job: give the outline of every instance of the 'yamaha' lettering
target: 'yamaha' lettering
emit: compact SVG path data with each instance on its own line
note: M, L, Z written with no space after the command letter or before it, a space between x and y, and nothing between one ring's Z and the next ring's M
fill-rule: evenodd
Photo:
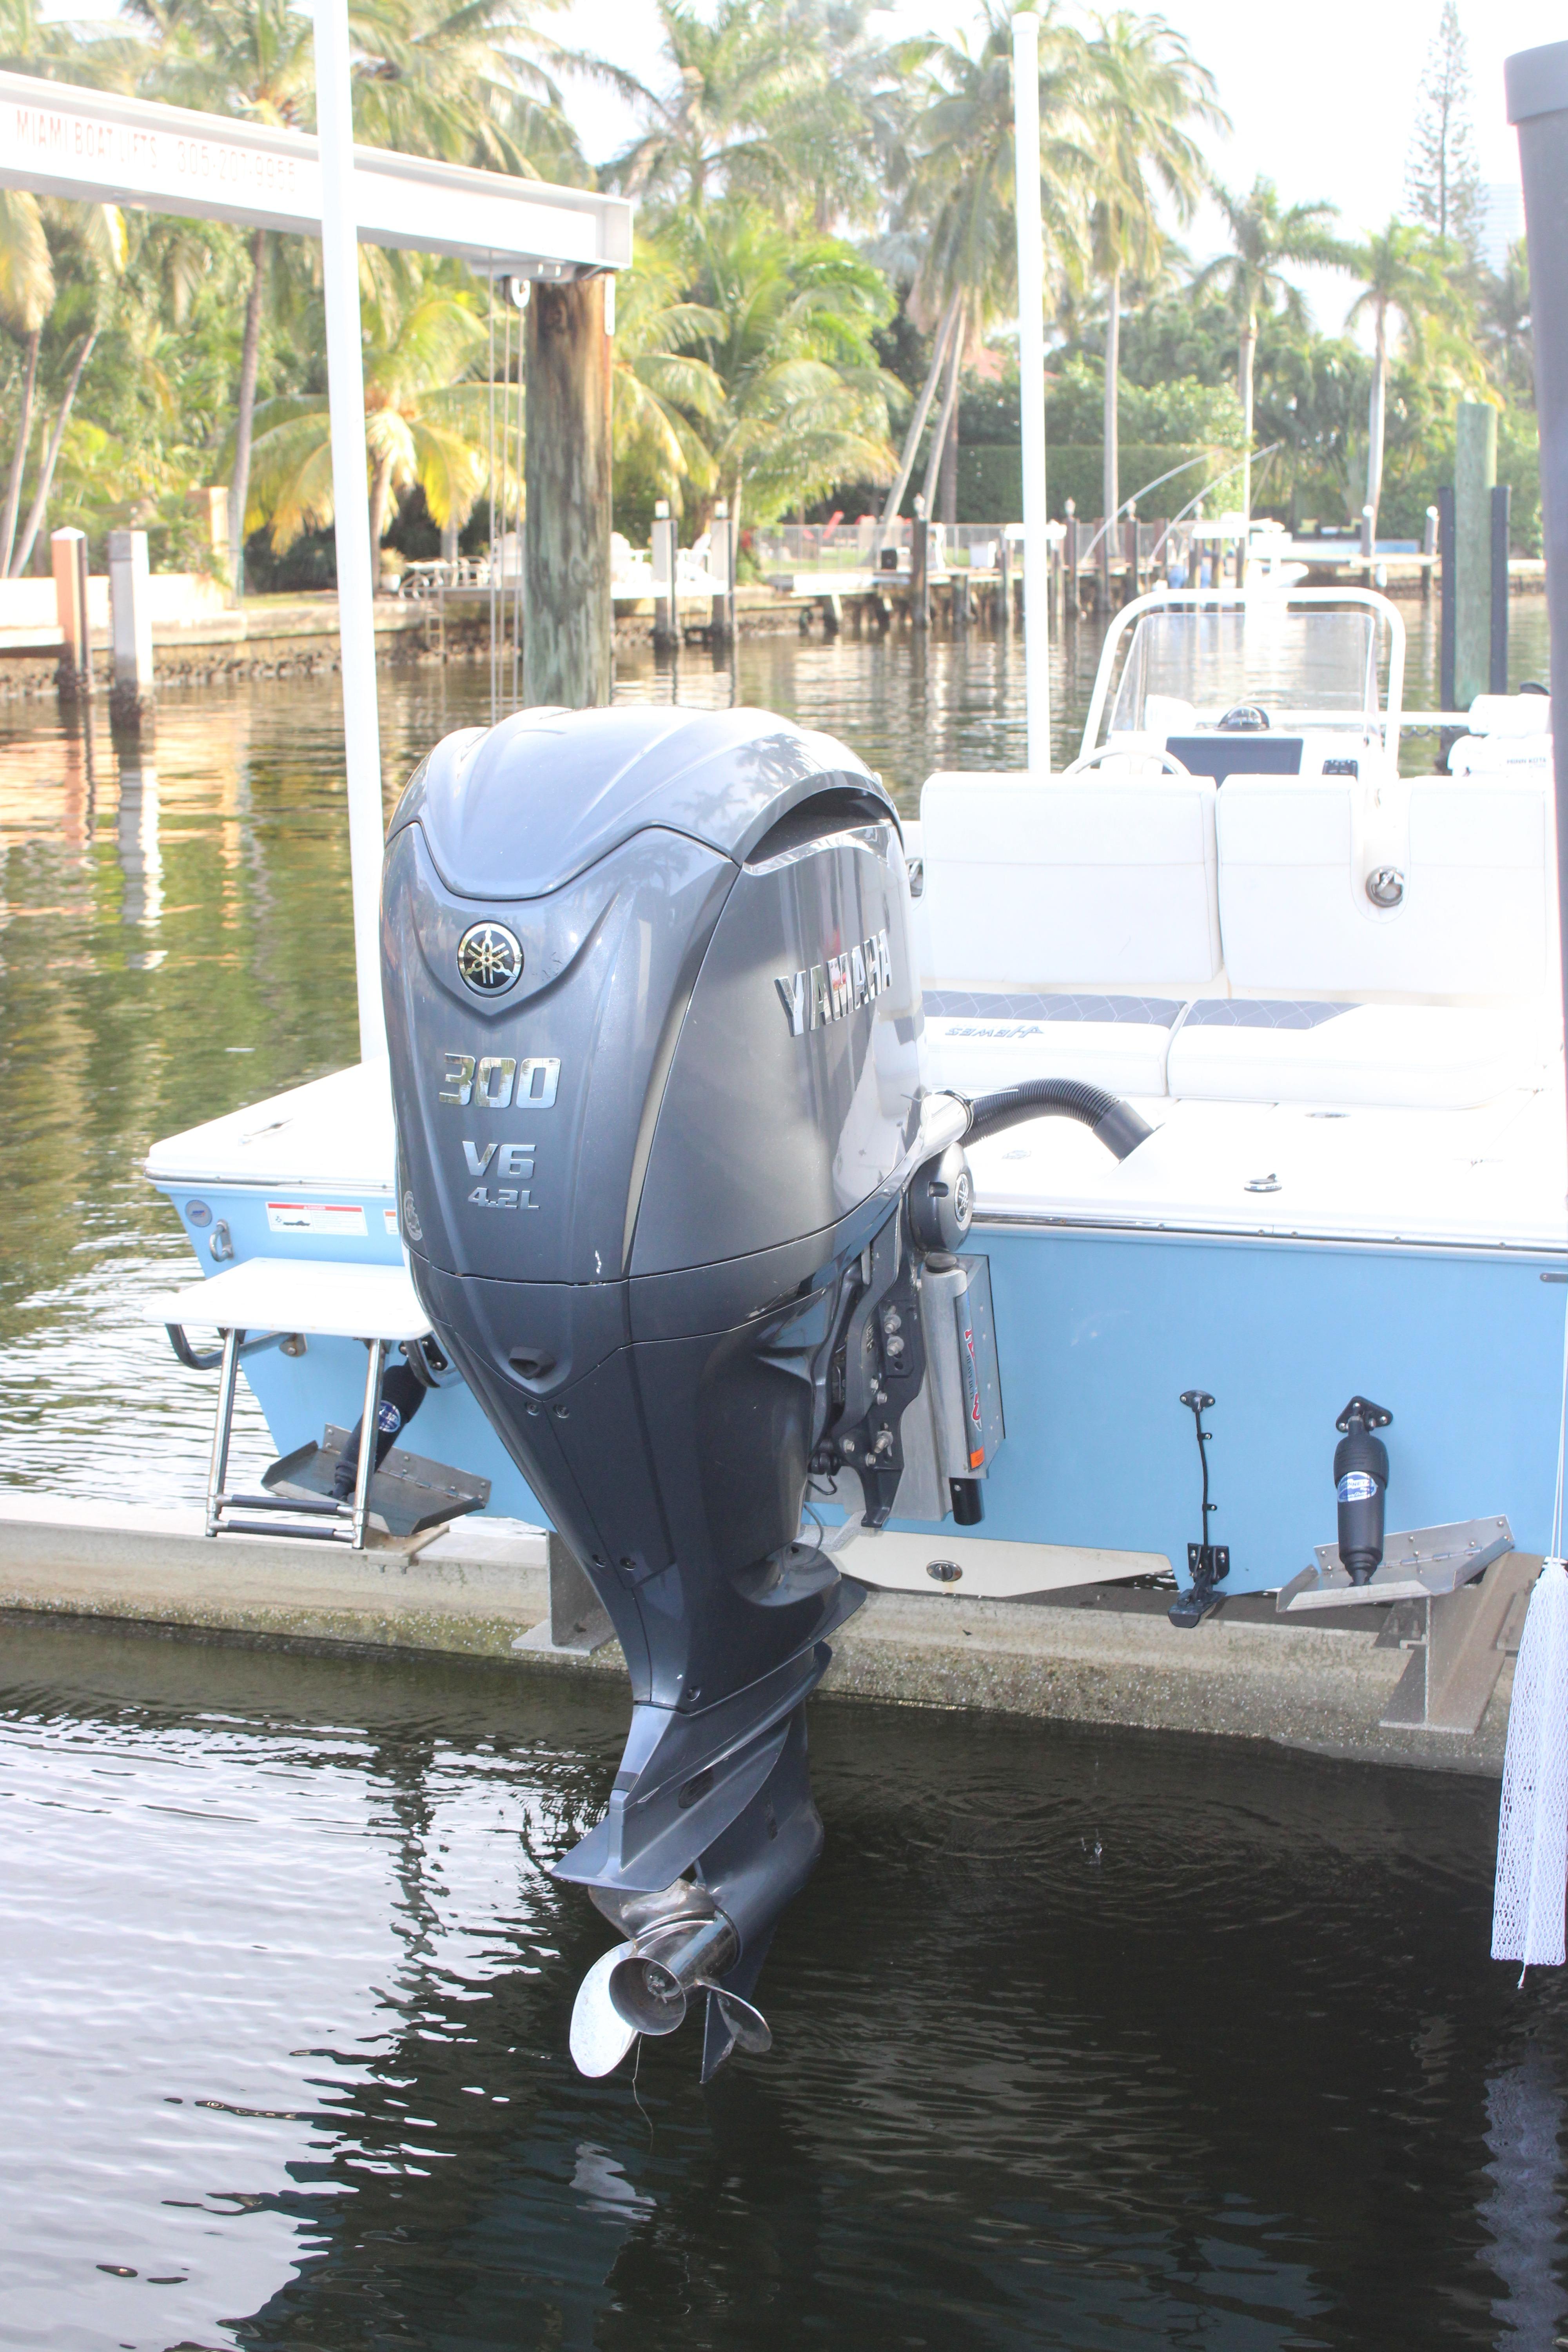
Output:
M890 944L885 926L873 935L809 968L775 978L774 984L791 1035L798 1036L847 1018L852 1011L874 1000L893 986Z

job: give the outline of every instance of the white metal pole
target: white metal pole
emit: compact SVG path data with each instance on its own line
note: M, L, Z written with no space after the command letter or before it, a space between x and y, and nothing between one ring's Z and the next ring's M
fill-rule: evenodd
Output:
M379 1058L386 1052L380 975L378 909L384 837L375 658L357 236L353 195L353 152L350 56L346 0L316 0L314 16L322 223L322 244L345 761L361 1059Z
M1039 168L1038 17L1022 10L1013 16L1013 33L1020 395L1024 542L1025 651L1027 764L1032 777L1047 781L1051 765L1048 624L1049 559L1047 532L1044 331L1044 252Z

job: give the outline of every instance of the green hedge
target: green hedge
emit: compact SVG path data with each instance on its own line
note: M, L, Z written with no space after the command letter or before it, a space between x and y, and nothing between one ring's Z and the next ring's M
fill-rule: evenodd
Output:
M1234 463L1234 455L1216 448L1122 443L1118 453L1121 496L1124 499L1137 493L1141 486L1193 459L1186 468L1139 503L1143 520L1165 519L1182 509L1225 466ZM1017 445L960 445L956 504L960 522L1003 522L1020 520L1022 508L1021 453ZM1103 451L1099 444L1060 444L1047 446L1047 504L1051 518L1061 519L1069 495L1081 519L1099 518L1103 502ZM1213 512L1236 500L1241 478L1238 472L1222 485L1208 502Z

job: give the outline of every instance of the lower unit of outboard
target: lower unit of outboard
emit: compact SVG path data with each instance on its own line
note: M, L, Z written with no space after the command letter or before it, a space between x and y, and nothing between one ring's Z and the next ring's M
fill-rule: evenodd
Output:
M807 1483L831 1478L871 1526L884 1523L907 1476L931 1513L973 1517L996 1420L973 1326L989 1292L959 1251L970 1226L969 1103L925 1089L901 833L881 783L840 746L763 713L632 709L529 713L446 739L415 773L392 824L383 892L384 979L398 1138L400 1218L416 1286L437 1335L601 1596L627 1661L636 1705L605 1818L556 1865L622 1933L579 1992L572 2049L585 2072L607 2072L640 2033L670 2032L703 1993L705 2078L735 2047L765 2048L768 2031L750 2001L780 1910L811 1874L823 1837L809 1786L803 1704L829 1662L828 1639L865 1595L801 1529ZM1109 1098L1079 1087L1068 1100L981 1105L996 1125L1045 1108L1089 1118L1120 1151L1147 1131Z

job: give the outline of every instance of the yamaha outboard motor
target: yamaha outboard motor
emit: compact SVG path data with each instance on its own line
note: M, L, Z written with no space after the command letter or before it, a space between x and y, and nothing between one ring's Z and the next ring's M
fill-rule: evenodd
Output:
M384 982L398 1137L400 1218L416 1287L436 1331L605 1602L629 1665L635 1715L605 1819L557 1865L623 1933L582 1986L571 2040L584 2072L607 2072L640 2033L672 2032L698 1990L706 1994L703 2073L769 2037L750 2000L780 1910L811 1874L823 1837L809 1790L803 1703L829 1662L828 1638L865 1595L800 1528L808 1481L879 1526L890 1513L973 1517L996 1417L984 1397L961 1248L971 1219L966 1101L923 1087L920 992L906 931L907 882L899 821L880 782L838 744L761 712L625 708L573 714L540 709L446 739L415 773L393 821L383 889ZM1147 1130L1111 1098L1082 1087L996 1099L992 1123L1066 1108L1124 1151Z

